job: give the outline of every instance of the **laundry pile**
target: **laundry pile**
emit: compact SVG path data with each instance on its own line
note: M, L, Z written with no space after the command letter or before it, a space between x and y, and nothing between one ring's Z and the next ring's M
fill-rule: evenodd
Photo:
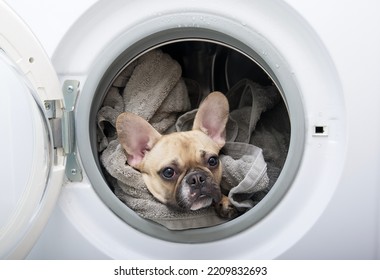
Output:
M226 222L218 216L212 207L193 211L174 210L159 202L151 195L144 183L141 174L126 163L126 156L117 139L115 124L117 116L124 111L135 113L150 122L155 129L162 134L178 131L186 131L191 129L197 106L194 101L203 98L195 87L189 87L183 78L180 65L168 55L156 49L145 54L126 67L113 83L106 96L97 116L98 132L98 151L109 186L120 200L142 217L158 223L172 230L179 230L212 226ZM221 152L220 160L223 166L223 171L221 187L235 206L243 213L256 205L268 192L278 176L286 156L289 138L288 129L279 119L277 126L272 124L273 120L264 117L266 111L270 110L281 119L285 108L277 108L281 98L275 86L263 87L248 80L243 80L226 93L230 106L230 117L226 128L227 142Z

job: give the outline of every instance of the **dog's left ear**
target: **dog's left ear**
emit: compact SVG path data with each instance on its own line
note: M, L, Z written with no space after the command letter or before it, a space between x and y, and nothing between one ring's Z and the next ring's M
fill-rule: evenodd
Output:
M227 98L220 92L212 92L204 99L199 108L194 120L193 126L193 130L200 130L206 134L212 139L221 147L223 147L225 143L226 133L226 125L228 120L229 112L229 106Z

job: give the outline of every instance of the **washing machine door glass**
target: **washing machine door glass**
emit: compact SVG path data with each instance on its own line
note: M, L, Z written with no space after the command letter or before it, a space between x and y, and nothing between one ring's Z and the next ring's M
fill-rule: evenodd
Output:
M0 259L9 258L13 259L25 257L31 249L45 226L54 208L62 186L65 168L65 154L61 148L54 144L50 122L57 123L62 114L61 106L63 97L62 89L55 71L49 58L29 28L5 3L0 1L0 118L1 122L0 149ZM56 108L54 115L47 107L50 103Z
M0 176L1 180L0 189L0 257L9 257L14 250L24 239L28 239L35 224L44 201L44 196L47 191L49 175L52 163L52 146L48 124L36 94L25 77L0 50L0 81L1 103L0 118L2 125L0 152Z

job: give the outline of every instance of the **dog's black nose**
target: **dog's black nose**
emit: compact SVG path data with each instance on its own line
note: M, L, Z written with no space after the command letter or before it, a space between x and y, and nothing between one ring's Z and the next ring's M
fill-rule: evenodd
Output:
M207 177L206 176L203 172L193 172L187 175L186 181L192 189L193 188L201 188L205 186Z

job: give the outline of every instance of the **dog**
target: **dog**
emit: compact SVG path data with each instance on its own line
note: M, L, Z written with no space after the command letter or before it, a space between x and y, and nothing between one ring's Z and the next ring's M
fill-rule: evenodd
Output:
M151 126L146 120L130 112L125 112L119 115L116 122L116 128L119 142L122 146L127 156L127 163L134 168L141 172L144 182L151 193L157 200L164 204L178 209L195 211L213 205L217 213L223 218L233 218L237 216L237 210L221 192L220 184L222 176L222 165L219 159L219 152L225 143L226 133L226 126L229 115L229 105L226 97L221 92L212 92L202 101L196 114L191 131L181 132L174 132L163 136Z

